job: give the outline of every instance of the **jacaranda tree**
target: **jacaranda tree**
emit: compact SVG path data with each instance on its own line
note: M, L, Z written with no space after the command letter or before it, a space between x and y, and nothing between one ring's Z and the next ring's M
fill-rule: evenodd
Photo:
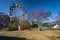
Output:
M39 28L41 28L44 21L48 20L51 15L51 12L49 11L45 12L43 9L39 9L39 10L31 12L30 15L30 20L36 21L38 24Z
M55 18L55 21L60 21L60 12L59 10Z
M5 12L0 12L0 26L6 25L5 26L9 24L9 20L10 20L9 16L4 13Z

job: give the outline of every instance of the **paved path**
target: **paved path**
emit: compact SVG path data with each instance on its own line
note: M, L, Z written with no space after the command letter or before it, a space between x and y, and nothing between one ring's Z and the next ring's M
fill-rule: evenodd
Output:
M6 31L0 31L0 35L4 33Z
M15 36L21 33L26 32L24 31L16 31L12 34L10 35L6 35L12 37L17 37Z
M5 32L6 32L6 29L2 29L1 31L0 29L0 35Z
M26 40L26 38L22 38L12 37L4 36L0 36L0 40Z
M15 31L13 34L5 36L0 36L0 40L13 40L11 39L16 40L27 40L24 38L18 38L15 36L21 33L26 32L24 31ZM0 34L4 33L6 31L1 31Z

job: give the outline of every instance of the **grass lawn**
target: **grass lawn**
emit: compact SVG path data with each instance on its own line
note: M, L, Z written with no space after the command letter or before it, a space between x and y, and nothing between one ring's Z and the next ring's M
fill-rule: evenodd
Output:
M26 38L28 40L60 40L60 30L51 30L39 31L39 29L33 29L33 31L29 31L23 32L15 36L18 38ZM6 32L0 35L1 36L6 36L10 35L15 34L16 31L6 31Z
M39 31L35 29L33 30L35 31L31 31L25 32L21 34L17 35L17 37L22 37L27 39L28 40L60 40L60 30L51 30Z

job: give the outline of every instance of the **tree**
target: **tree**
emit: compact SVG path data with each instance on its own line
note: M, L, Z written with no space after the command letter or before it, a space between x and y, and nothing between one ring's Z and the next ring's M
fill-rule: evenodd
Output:
M44 21L48 19L49 17L50 15L51 17L51 12L49 11L46 12L42 9L37 10L35 13L34 11L30 13L30 19L34 21L38 22L39 29L40 28L41 28Z
M54 26L50 23L43 23L43 26L45 26L49 28L49 27Z
M54 17L55 21L52 23L56 24L60 24L60 9L57 13L58 14Z
M3 28L1 27L6 27L9 23L10 19L8 15L3 12L0 12L0 27Z
M60 21L60 12L59 10L55 18L56 21Z

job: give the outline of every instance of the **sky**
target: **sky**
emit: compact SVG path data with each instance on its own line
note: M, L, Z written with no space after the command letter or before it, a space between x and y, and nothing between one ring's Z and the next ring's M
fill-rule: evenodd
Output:
M35 11L39 9L40 8L42 8L46 11L51 11L53 17L54 17L58 14L57 13L60 9L60 0L0 0L0 12L5 12L7 15L9 11L9 6L13 3L19 2L18 3L23 5L27 12L30 13L31 11ZM50 20L51 21L53 21L52 17ZM19 9L19 11L20 11L20 10ZM17 16L17 13L16 14Z

